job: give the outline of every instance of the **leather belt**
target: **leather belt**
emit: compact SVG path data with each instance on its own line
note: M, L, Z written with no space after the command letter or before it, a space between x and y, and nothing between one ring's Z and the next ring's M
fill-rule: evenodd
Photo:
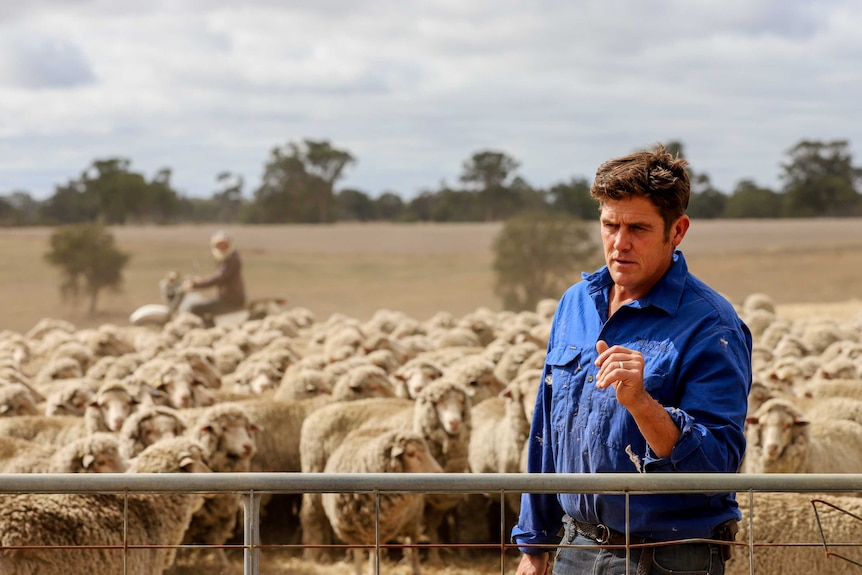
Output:
M568 516L564 517L567 535L571 533L572 537L567 537L570 543L574 537L570 530L587 538L595 541L600 545L619 546L649 544L656 541L640 537L630 535L627 542L625 534L601 524L595 525L575 520ZM636 575L649 575L653 560L654 547L643 547L637 564Z
M602 524L595 525L582 522L575 520L571 520L578 534L593 540L602 545L608 545L615 546L620 545L625 546L627 543L625 534L610 528ZM631 535L630 534L628 544L635 545L654 543L654 541L644 538Z

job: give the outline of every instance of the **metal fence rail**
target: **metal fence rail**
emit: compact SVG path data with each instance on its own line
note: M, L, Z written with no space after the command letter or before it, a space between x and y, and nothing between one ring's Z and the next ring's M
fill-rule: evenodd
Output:
M840 474L523 474L345 474L259 473L151 474L0 474L0 494L27 494L100 493L127 494L162 493L242 494L244 506L244 574L258 575L260 543L259 522L260 495L341 492L371 493L500 494L501 499L506 492L555 493L610 493L630 495L664 493L705 493L738 492L738 498L751 497L757 492L786 492L847 493L862 492L862 475Z

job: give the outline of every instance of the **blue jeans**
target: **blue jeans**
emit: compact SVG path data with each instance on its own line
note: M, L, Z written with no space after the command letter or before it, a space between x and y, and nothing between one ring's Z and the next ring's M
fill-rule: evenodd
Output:
M629 548L628 572L626 570L626 548L602 549L597 547L589 548L564 548L560 547L556 554L553 570L553 575L635 575L642 548ZM655 547L650 575L724 575L724 565L719 546L706 543L687 543ZM569 543L575 545L598 545L595 541L579 535Z

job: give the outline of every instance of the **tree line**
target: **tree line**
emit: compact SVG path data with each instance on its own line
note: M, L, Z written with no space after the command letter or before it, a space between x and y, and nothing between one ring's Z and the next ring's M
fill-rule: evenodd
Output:
M132 169L129 158L97 159L77 177L55 187L54 194L42 201L36 200L25 190L0 195L0 226L53 225L98 222L106 225L196 223L212 222L258 224L285 223L330 223L338 221L372 221L425 222L502 221L523 213L546 212L593 220L598 209L589 195L590 181L585 177L574 177L545 188L533 187L518 172L521 162L501 150L480 150L463 162L457 185L440 184L436 189L426 189L408 201L392 190L373 196L365 191L336 185L357 160L349 151L337 148L328 141L307 139L273 148L265 161L260 186L247 191L242 177L227 171L215 175L213 192L209 198L185 197L172 186L170 168L159 170L151 179ZM688 214L696 218L763 218L850 217L862 215L862 197L859 190L862 169L854 166L848 140L802 140L788 150L780 169L781 190L764 187L749 179L742 179L731 192L713 187L708 174L691 171L692 193ZM685 158L683 143L671 140L665 147Z

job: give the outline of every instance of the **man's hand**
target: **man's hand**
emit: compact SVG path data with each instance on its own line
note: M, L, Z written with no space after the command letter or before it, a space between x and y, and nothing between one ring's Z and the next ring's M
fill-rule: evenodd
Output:
M620 346L609 347L605 341L599 340L596 345L599 355L594 364L599 368L596 379L596 387L600 389L611 387L615 390L618 402L627 407L633 407L639 402L645 401L648 397L644 390L644 360L642 354L636 351Z
M515 575L546 575L550 569L549 553L542 553L537 555L523 554Z
M193 290L194 288L194 280L192 279L185 279L182 284L182 288L184 292L188 292Z
M643 436L658 457L669 457L681 433L667 412L644 388L644 358L639 352L620 346L609 347L605 341L599 340L596 345L599 355L595 362L599 369L596 380L596 387L602 389L612 385L616 393L617 401L627 409L634 419Z

